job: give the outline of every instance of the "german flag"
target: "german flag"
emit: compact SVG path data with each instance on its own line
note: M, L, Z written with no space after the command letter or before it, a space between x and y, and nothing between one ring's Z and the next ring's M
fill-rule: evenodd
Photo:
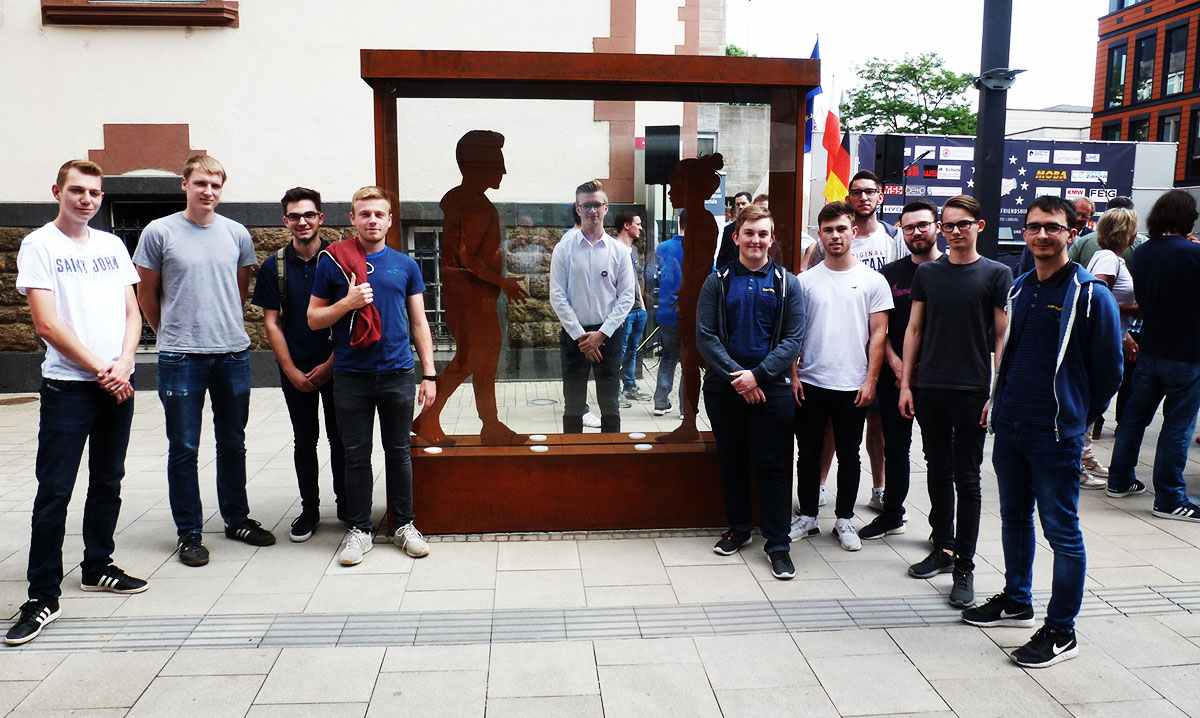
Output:
M848 193L848 185L850 180L851 160L848 131L843 134L840 124L840 94L830 93L831 98L825 124L822 144L827 153L826 185L823 194L826 202L844 201Z

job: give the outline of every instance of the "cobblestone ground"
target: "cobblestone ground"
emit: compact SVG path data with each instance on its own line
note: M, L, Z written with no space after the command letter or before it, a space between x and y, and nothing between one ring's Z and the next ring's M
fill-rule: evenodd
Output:
M913 580L904 569L929 551L926 495L919 440L914 441L908 531L848 554L832 538L832 501L821 513L823 535L792 546L798 577L787 583L772 579L758 539L733 558L711 553L717 530L433 536L431 556L417 561L380 542L359 567L344 568L335 561L341 532L331 515L310 542L291 545L284 536L299 507L292 467L290 426L279 390L258 388L253 394L247 446L252 514L284 540L259 550L224 538L216 510L211 426L205 426L200 462L211 564L187 569L177 561L165 482L166 445L161 409L154 393L139 391L115 559L124 569L152 581L148 592L131 597L81 592L77 566L64 578L63 616L26 647L0 649L0 714L37 715L355 716L408 714L422 716L762 716L766 715L1167 716L1200 715L1200 525L1152 518L1150 495L1118 500L1085 491L1080 508L1088 554L1087 594L1079 623L1080 657L1043 671L1025 671L1008 662L1005 651L1026 641L1030 630L966 627L946 602L950 576ZM25 394L0 401L0 615L13 617L24 600L38 405ZM975 581L977 597L984 600L1004 584L995 483L989 456L984 463L984 505ZM519 429L555 431L560 404L532 404L533 399L562 399L554 383L501 385L507 420ZM478 430L469 392L460 392L445 414L448 434ZM626 413L626 430L669 430L672 417L652 418L649 403L638 403ZM69 567L81 551L82 484L72 504L65 547ZM1034 567L1039 617L1048 595L1052 555L1043 541ZM863 477L857 522L869 521L868 478ZM1152 426L1143 451L1143 478L1147 480L1156 435ZM1107 429L1096 453L1106 462L1113 438ZM1188 463L1188 478L1200 478L1200 465ZM322 493L332 496L326 467Z

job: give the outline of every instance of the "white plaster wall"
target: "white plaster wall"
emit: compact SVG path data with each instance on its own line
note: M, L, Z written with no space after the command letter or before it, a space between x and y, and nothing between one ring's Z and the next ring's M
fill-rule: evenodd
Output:
M653 54L674 55L676 45L684 43L684 23L678 20L678 11L683 4L682 0L637 0L637 32L635 40L636 53ZM635 112L636 136L645 136L645 126L682 125L682 104L673 102L637 102Z
M329 200L346 199L357 187L374 181L371 91L359 76L359 48L524 50L591 52L593 37L609 34L608 0L529 0L499 4L460 0L424 3L390 0L241 0L238 29L79 27L41 26L39 4L35 0L0 1L0 202L46 201L54 170L63 161L103 147L104 123L189 123L192 147L204 149L224 162L230 174L225 201L275 201L284 189L298 183L318 187ZM404 101L399 109L402 200L435 200L458 181L452 145L466 129L493 129L506 134L509 176L495 198L504 201L553 199L577 185L582 177L606 176L608 169L607 123L593 122L591 102Z

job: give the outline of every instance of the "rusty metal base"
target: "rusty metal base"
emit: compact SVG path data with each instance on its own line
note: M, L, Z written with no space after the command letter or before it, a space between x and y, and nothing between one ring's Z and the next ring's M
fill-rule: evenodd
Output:
M649 433L645 439L631 440L624 434L553 434L541 443L549 450L537 454L529 448L534 442L519 446L480 446L478 437L455 435L456 444L435 454L424 451L429 445L415 437L412 449L415 507L419 529L430 534L638 529L724 526L725 520L716 449L711 433L703 432L700 441L686 444L661 444L655 439L662 434ZM651 444L651 451L638 451L634 444Z

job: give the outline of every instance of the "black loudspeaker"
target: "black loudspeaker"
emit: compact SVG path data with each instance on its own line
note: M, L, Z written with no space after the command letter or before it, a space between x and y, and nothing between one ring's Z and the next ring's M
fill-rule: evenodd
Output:
M905 164L904 151L904 136L888 134L877 136L876 142L874 172L884 184L902 184L902 177Z
M680 126L647 126L645 140L645 183L649 185L664 185L669 184L670 172L680 160Z

